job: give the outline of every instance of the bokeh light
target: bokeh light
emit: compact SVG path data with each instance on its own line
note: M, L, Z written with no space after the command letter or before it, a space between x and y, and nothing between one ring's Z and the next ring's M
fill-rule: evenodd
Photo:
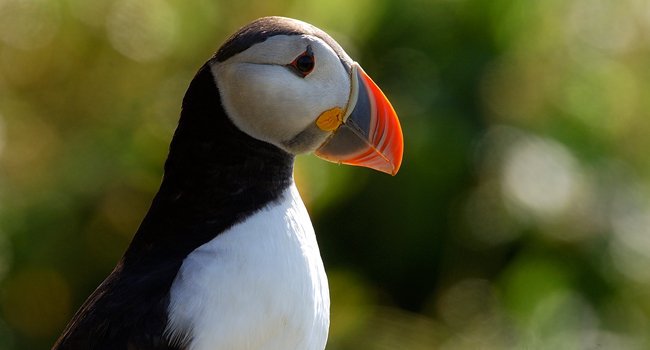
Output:
M38 0L4 0L0 2L0 40L6 44L13 47L25 50L33 50L44 46L48 44L53 40L57 33L61 24L61 15L60 2L56 1Z
M2 155L5 145L6 141L6 137L4 121L4 120L1 114L0 117L0 157L1 159Z
M559 144L550 140L527 136L523 136L521 140L517 140L509 149L506 156L502 178L502 186L506 198L513 202L512 205L527 210L534 215L543 219L551 219L564 212L571 203L576 191L579 176L575 160L566 149Z
M114 2L109 12L106 25L108 37L114 48L124 55L136 61L146 61L162 59L173 49L177 34L177 18L173 8L168 5L166 1L151 1L119 0Z
M406 142L403 166L396 177L327 163L308 155L298 157L294 176L315 226L331 285L332 321L328 350L367 349L650 349L650 99L650 4L645 0L489 1L474 0L298 1L0 0L0 349L17 350L49 348L76 309L113 267L130 241L160 184L162 169L185 89L196 71L231 33L251 20L264 15L284 15L308 21L328 31L365 68L390 99L400 117Z

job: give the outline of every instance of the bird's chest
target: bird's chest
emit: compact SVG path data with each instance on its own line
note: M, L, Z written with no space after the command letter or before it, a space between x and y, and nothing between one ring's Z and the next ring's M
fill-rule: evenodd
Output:
M282 202L259 212L192 252L185 260L172 286L170 297L168 332L173 336L186 337L178 340L190 345L190 350L285 350L289 349L322 350L325 346L329 321L329 297L326 278L312 226L296 190L294 186L287 191Z

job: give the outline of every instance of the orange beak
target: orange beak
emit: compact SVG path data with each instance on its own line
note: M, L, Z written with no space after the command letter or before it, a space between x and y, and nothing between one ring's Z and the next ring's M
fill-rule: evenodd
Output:
M338 126L330 137L314 153L319 157L332 162L371 168L394 176L401 166L403 151L403 138L400 124L396 113L389 101L380 89L358 64L354 63L352 67L350 100Z

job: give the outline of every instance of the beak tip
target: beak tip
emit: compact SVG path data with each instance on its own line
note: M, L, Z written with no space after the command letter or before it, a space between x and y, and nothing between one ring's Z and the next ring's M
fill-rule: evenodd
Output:
M399 171L401 167L401 158L399 161L392 165L392 169L390 175L395 176L396 176Z
M404 147L403 136L400 123L395 116L394 123L392 127L394 140L392 144L390 155L391 175L394 176L397 174L401 167L403 158L403 153Z
M390 174L392 176L396 176L400 168L400 167L399 163L397 166L393 166L393 168Z

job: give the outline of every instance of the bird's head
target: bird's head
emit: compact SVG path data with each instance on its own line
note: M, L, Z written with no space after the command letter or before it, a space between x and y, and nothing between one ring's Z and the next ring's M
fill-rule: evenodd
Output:
M400 167L403 148L402 132L396 113L388 100L372 80L329 35L314 26L297 20L280 17L266 17L257 20L242 28L227 41L208 63L218 87L224 109L235 126L252 137L272 144L292 154L313 152L320 157L333 162L368 167L394 175Z

